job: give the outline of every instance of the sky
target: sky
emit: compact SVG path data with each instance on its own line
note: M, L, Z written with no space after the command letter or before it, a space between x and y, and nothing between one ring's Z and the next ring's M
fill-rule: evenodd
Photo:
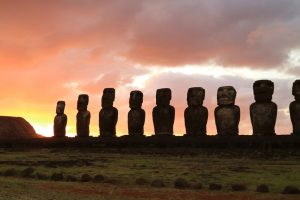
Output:
M273 100L278 106L276 129L277 134L290 134L292 129L288 106L295 99L292 95L292 84L300 75L300 0L294 0L177 0L155 0L151 1L141 0L39 0L0 0L0 115L21 116L30 122L38 133L47 136L53 136L53 122L55 115L56 101L61 100L67 101L65 112L68 116L67 136L76 136L76 104L78 95L84 93L91 97L88 109L91 113L91 121L90 128L92 136L99 136L98 115L101 108L101 99L103 88L112 87L116 88L116 98L114 105L119 111L119 118L117 126L117 135L127 135L127 120L129 93L133 90L141 90L144 94L143 108L146 112L145 135L153 135L152 110L155 105L155 89L168 87L172 89L172 104L176 110L174 129L176 136L185 134L183 111L187 107L186 94L189 87L203 87L206 91L204 106L208 107L209 117L207 126L208 134L215 135L216 131L213 111L217 105L216 93L219 86L233 85L237 92L236 103L241 109L240 134L252 134L249 112L249 105L254 102L252 84L257 79L271 79L275 85Z

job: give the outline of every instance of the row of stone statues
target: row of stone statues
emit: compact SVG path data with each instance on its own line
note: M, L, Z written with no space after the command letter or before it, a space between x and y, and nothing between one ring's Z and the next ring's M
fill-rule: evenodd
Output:
M275 135L275 126L277 114L277 105L272 101L272 97L274 90L274 83L269 80L259 80L254 82L253 87L255 102L250 105L250 114L253 131L253 135ZM239 132L240 110L239 106L235 105L236 91L232 86L219 87L217 93L217 107L214 112L217 131L218 135L238 135ZM206 128L208 117L208 109L202 105L205 97L205 90L200 87L191 87L187 93L187 102L188 106L185 110L184 115L186 131L186 136L193 136L206 135ZM172 95L170 88L163 88L156 91L156 105L153 109L152 115L154 127L155 135L173 135L173 127L175 116L175 108L170 103ZM99 113L99 121L100 137L112 137L116 136L116 126L118 118L118 110L113 105L115 98L115 89L111 88L104 88L102 98L102 108ZM129 104L130 108L128 115L128 131L130 136L141 136L144 134L145 112L142 108L143 98L143 93L140 91L132 91L130 94ZM76 128L78 137L89 137L90 112L87 109L89 98L85 93L78 96L77 107L77 119ZM293 127L293 134L300 135L300 80L296 80L293 84L292 94L295 96L295 100L290 105L290 115ZM54 121L54 137L64 137L66 133L67 116L64 113L65 101L58 101L56 111L57 114Z

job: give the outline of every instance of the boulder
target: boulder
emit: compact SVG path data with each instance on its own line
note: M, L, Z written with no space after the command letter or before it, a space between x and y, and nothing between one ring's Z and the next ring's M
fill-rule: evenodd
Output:
M256 191L258 192L265 193L269 193L269 189L268 185L264 184L260 184L259 186L258 184Z
M174 187L177 188L181 189L188 188L189 187L189 183L184 179L183 178L179 178L175 180L174 183Z
M163 180L161 179L156 179L152 181L151 186L153 187L160 188L165 187L165 184Z
M300 194L300 190L295 186L286 186L282 192L282 194Z

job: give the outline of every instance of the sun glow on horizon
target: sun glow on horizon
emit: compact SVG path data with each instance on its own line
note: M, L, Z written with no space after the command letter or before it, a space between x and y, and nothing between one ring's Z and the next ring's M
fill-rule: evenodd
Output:
M34 127L34 128L37 134L47 137L52 137L54 135L53 130L53 124L37 124L35 123L31 125ZM66 128L66 136L69 137L75 137L76 135L76 133L68 132L72 129L68 126Z

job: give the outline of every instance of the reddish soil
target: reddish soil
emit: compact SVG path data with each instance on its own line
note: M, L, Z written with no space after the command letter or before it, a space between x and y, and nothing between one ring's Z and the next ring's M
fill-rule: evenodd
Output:
M275 194L260 194L253 192L232 193L218 192L201 191L189 190L180 190L168 188L160 189L156 189L148 187L128 186L120 186L105 184L97 184L97 188L93 185L85 185L81 187L78 184L70 186L63 186L53 185L53 183L49 182L50 183L36 184L33 185L34 188L49 191L54 191L70 193L81 195L97 195L106 196L121 197L135 199L144 199L157 200L161 199L166 200L181 200L185 199L192 200L298 200L299 196Z

